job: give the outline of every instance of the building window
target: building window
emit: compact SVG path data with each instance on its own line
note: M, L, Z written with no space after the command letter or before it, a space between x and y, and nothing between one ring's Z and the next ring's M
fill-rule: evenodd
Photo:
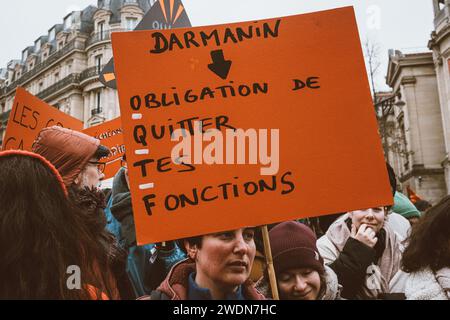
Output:
M43 89L43 82L40 82L38 86L38 92L41 92Z
M59 72L57 72L54 74L54 79L56 83L57 81L58 83L60 76Z
M97 110L102 110L101 109L101 93L100 91L96 93L96 106ZM100 114L101 111L99 111Z
M100 35L100 40L103 40L104 39L105 23L106 22L103 21L99 22L97 26L97 30Z
M35 52L39 52L41 48L41 43L40 39L36 41L35 44Z
M26 51L23 51L22 56L22 61L25 62L28 57L28 50L24 50Z
M29 70L33 69L34 65L33 61L32 63L31 61L28 66L28 70Z
M55 38L56 34L55 32L55 28L52 28L49 32L49 42L52 42Z
M58 50L59 50L64 47L64 41L62 40L63 41L59 41L58 44Z
M98 72L100 73L102 69L102 55L99 55L95 57L95 61L96 67Z
M131 17L127 17L126 20L126 29L129 30L134 30L136 28L138 19L136 18Z
M98 90L100 91L94 92L95 105L93 106L92 107L91 111L91 115L94 116L101 113L103 111L101 107L101 90Z
M101 0L99 4L99 7L102 8L108 8L110 5L110 0Z
M72 16L70 15L68 16L64 19L64 27L65 29L69 29L72 25Z

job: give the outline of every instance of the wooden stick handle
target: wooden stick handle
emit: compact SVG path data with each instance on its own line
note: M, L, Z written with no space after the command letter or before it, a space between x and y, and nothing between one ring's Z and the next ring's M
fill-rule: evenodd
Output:
M272 296L274 300L279 300L279 296L276 278L273 262L272 254L271 250L269 234L267 225L262 227L262 232L264 244L264 246L266 261L270 283L271 290L272 292Z

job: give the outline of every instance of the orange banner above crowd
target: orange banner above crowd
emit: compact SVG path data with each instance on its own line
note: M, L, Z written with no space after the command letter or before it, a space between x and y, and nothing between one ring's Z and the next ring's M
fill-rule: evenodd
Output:
M113 48L130 179L138 242L144 244L295 219L392 204L392 196L378 132L354 11L350 7L321 12L266 20L224 25L161 31L142 31L112 34ZM194 133L199 121L202 133L214 128L224 133L236 129L257 130L259 161L245 164L210 164L180 160L175 164L171 157L173 149L179 142L171 141L171 135L180 129ZM261 175L268 162L261 157L263 132L279 132L279 166L272 175ZM190 156L208 148L208 142L195 142ZM216 163L220 163L219 150L215 150ZM271 151L275 139L264 147Z

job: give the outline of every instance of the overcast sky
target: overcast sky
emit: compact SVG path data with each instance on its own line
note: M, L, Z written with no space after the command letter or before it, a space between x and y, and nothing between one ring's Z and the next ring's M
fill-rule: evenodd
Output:
M327 9L349 5L354 5L362 40L369 38L373 42L380 44L380 58L382 65L376 79L376 86L378 90L387 90L384 79L386 73L389 48L399 49L408 52L425 51L433 26L432 0L182 0L185 6L193 26L210 25L291 15ZM13 1L1 1L0 8L2 15L0 22L0 68L6 67L8 61L20 58L22 50L33 43L40 36L46 34L54 24L61 23L64 16L71 11L82 9L89 5L97 5L97 0L15 0Z

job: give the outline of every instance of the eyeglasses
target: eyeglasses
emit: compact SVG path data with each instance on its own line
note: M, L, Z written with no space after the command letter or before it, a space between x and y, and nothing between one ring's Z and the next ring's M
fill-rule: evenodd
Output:
M104 162L91 162L90 160L89 164L96 165L98 170L100 173L104 173L106 167L106 163Z

